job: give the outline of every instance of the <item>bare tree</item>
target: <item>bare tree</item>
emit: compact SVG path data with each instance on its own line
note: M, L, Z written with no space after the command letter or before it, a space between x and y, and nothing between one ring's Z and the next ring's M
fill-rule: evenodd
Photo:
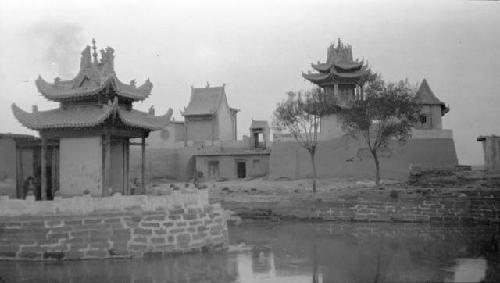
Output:
M415 99L415 90L409 84L407 80L387 84L381 79L380 75L375 75L368 82L365 92L365 98L353 102L348 109L344 109L338 113L344 131L354 137L362 136L373 158L376 169L376 185L380 184L380 167L379 154L382 150L390 152L390 146L391 140L396 140L404 144L411 136L411 132L416 123L421 107Z
M316 193L316 170L315 155L317 150L319 129L320 125L320 117L330 111L326 105L325 100L325 95L322 89L318 88L313 89L305 92L294 92L290 91L287 93L288 98L278 104L274 112L274 123L277 129L288 131L303 148L306 149L310 156L313 172L313 192Z

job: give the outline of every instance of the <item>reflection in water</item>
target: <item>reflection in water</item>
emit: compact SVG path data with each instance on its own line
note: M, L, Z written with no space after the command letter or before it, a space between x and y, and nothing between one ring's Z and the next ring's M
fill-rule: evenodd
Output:
M499 226L476 227L435 227L424 224L396 224L278 223L261 222L230 228L230 240L232 244L246 243L255 247L251 251L236 253L223 253L173 256L161 258L59 262L0 262L0 276L6 282L242 282L390 282L480 282L500 282L500 259L498 245Z

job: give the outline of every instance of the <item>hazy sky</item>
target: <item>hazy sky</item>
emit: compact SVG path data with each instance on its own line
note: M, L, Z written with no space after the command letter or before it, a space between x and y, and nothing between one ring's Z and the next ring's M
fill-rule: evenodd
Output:
M310 70L310 62L325 61L327 47L339 37L353 46L354 57L368 60L373 70L382 74L387 81L407 78L415 84L426 78L435 94L452 108L443 121L444 128L453 129L459 159L462 164L482 164L482 147L475 139L481 134L500 134L500 2L492 1L189 1L0 1L0 132L33 133L19 124L13 116L9 106L14 102L30 112L32 104L38 104L41 110L56 108L57 104L48 102L37 92L34 81L40 73L48 82L57 76L70 80L77 73L81 50L95 38L99 49L111 45L115 50L115 68L120 79L125 82L136 78L139 84L149 77L154 84L153 95L143 103L137 103L136 108L144 110L155 104L157 113L163 113L171 106L177 119L181 117L179 112L189 101L191 85L202 88L208 80L212 86L225 83L230 106L242 109L238 117L239 136L246 134L252 118L270 120L276 103L285 98L286 91L307 89L312 85L301 78L301 72Z

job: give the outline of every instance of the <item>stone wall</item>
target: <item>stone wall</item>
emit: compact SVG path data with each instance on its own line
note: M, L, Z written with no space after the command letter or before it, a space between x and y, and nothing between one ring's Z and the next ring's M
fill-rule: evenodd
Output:
M459 193L461 197L452 196L448 197L430 197L424 200L420 199L407 199L382 202L370 201L350 201L295 203L281 204L269 202L259 207L245 208L244 204L226 204L224 208L233 209L241 218L260 219L285 219L289 218L300 219L311 219L329 221L352 222L398 222L421 223L440 223L444 224L459 223L465 224L480 223L500 223L500 208L498 204L500 200L500 192L491 191L475 192L465 192Z
M0 200L0 260L54 260L106 258L138 257L176 253L194 252L225 248L228 239L227 227L222 208L217 204L209 205L207 193L182 193L176 191L169 195L161 196L116 196L104 198L77 197L52 201L36 202L25 200L11 200L5 197ZM29 206L33 209L16 209L21 203L21 207Z

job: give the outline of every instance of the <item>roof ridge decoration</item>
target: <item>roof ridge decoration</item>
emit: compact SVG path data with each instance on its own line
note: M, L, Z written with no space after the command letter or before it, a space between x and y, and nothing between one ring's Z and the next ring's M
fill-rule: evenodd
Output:
M135 83L125 84L118 79L114 69L114 48L108 47L100 50L101 57L99 62L95 45L95 40L93 40L93 46L94 52L91 56L91 48L88 44L81 53L80 64L80 69L77 75L72 79L63 81L59 78L55 78L54 83L49 83L39 76L35 82L38 90L43 96L49 100L59 102L84 100L101 92L108 84L112 79L112 86L117 95L127 100L136 101L141 101L147 98L151 93L153 85L148 78L141 86L137 87Z

